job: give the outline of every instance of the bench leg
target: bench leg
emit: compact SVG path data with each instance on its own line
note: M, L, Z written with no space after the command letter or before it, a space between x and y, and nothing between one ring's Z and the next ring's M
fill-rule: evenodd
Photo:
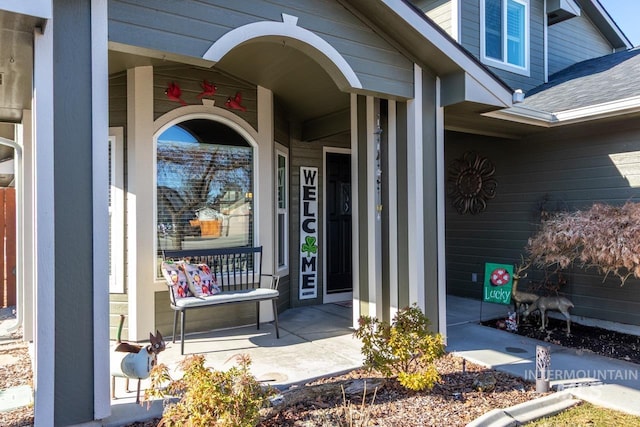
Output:
M257 301L256 304L256 313L257 317L256 320L257 328L259 331L260 325L260 301Z
M275 323L276 335L277 339L279 339L279 334L278 319L277 304L277 300L275 299L272 300L274 319Z
M185 319L186 311L181 309L181 355L184 355L184 344L185 326Z
M176 310L174 310L174 314L173 329L172 343L176 344L175 343L176 333L177 326L177 323L178 311Z

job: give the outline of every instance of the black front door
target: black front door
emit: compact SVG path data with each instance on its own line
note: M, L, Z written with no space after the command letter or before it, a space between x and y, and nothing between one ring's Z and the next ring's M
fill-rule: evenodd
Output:
M325 202L326 210L326 264L326 283L327 295L343 293L352 291L352 236L351 213L352 209L351 190L351 158L349 154L333 153L326 153L326 198Z

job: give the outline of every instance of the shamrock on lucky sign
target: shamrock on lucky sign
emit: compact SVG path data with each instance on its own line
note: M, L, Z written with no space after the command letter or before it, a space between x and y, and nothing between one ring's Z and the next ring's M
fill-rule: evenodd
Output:
M305 243L302 244L302 246L301 251L307 253L307 257L309 257L312 253L316 254L317 252L316 238L311 236L307 236L305 239Z

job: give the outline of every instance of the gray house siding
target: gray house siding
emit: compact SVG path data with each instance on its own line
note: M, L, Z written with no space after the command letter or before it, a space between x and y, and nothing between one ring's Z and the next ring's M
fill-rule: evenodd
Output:
M613 48L585 14L556 24L549 27L548 32L548 61L549 76L575 63L589 59L602 56L613 52Z
M119 73L109 77L109 127L126 127L127 117L127 80L126 73Z
M448 198L446 216L447 225L446 236L447 286L450 294L480 298L485 262L518 264L528 239L535 231L540 221L541 206L547 211L584 209L597 202L620 205L640 197L638 182L640 175L640 126L632 123L604 127L584 125L579 134L567 129L547 132L540 136L519 142L501 140L455 133L446 133L446 165L467 151L474 151L490 159L496 167L497 196L488 202L486 211L476 215L460 215L452 208ZM640 280L629 279L623 287L612 277L603 282L603 277L592 270L585 271L574 268L565 273L569 283L561 289L575 304L572 314L636 325L640 325ZM471 282L472 273L478 273L478 283Z
M217 107L226 108L225 103L228 97L233 97L239 91L242 96L242 105L248 108L246 112L236 110L232 111L252 125L253 129L257 129L257 86L241 82L226 75L210 69L184 66L186 67L154 67L154 120L174 109L181 106L178 102L168 99L165 93L168 85L173 82L179 84L182 94L182 98L188 105L197 105L203 102L196 97L202 90L201 86L203 79L216 84L217 90L213 98Z
M527 76L489 66L491 70L513 89L520 89L527 90L544 83L544 25L545 21L543 5L543 1L530 0L530 75ZM461 0L461 44L475 56L480 59L480 0Z
M94 340L94 303L93 216L92 123L91 22L91 8L89 2L81 1L53 3L53 14L56 24L53 28L53 49L55 53L52 82L57 94L71 94L54 98L53 107L56 113L53 119L54 190L55 206L53 214L55 241L50 261L54 263L55 277L49 279L55 281L55 301L41 302L54 304L55 310L55 325L42 325L41 330L55 334L55 347L47 350L54 355L53 419L41 419L38 423L57 426L82 424L94 420L94 355L92 344Z
M430 320L433 331L439 331L439 318L438 314L440 310L438 296L438 227L437 208L438 204L437 195L437 134L436 111L436 77L423 72L423 92L422 96L423 100L422 110L423 122L423 166L424 170L423 181L424 196L422 212L421 214L424 221L424 258L423 263L425 270L424 282L425 294L425 313ZM415 214L420 215L417 211Z
M457 38L457 34L453 34L452 21L452 0L414 0L413 2L415 6L425 12L425 14L437 24L452 37Z
M397 204L399 208L397 214L397 236L398 252L397 256L398 262L398 307L407 307L410 303L409 288L401 285L409 283L408 265L409 253L409 231L408 227L409 219L409 213L407 207L409 203L408 197L408 177L406 173L397 173ZM408 150L407 146L408 136L408 115L406 103L397 103L396 115L397 125L396 130L397 164L394 169L397 171L407 171Z
M363 85L364 89L404 97L411 97L413 88L412 62L405 57L364 23L350 13L338 2L326 0L320 1L294 2L283 0L251 2L212 0L197 2L163 2L161 11L156 0L110 0L109 5L109 40L115 42L194 57L201 58L216 40L233 29L252 23L266 20L282 23L282 12L299 18L298 25L315 33L334 47L352 67Z

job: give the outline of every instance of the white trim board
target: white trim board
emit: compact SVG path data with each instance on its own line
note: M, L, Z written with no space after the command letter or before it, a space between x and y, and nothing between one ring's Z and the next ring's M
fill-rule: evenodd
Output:
M55 276L55 263L50 261L55 253L54 192L54 159L53 90L53 20L48 20L45 33L34 30L34 70L33 83L34 143L33 147L35 180L35 240L35 325L34 344L35 358L34 363L35 419L54 421L55 358L55 282L49 279Z
M108 34L107 0L91 0L91 31L92 127L92 168L93 222L93 331L94 342L93 346L94 366L94 419L103 419L111 414L110 401L109 360L103 356L109 353L109 229L108 192L103 189L108 188L109 176L108 153L108 127L109 107L108 84L108 54L107 50Z
M353 69L336 49L320 37L307 29L298 26L298 17L282 13L282 22L270 21L264 21L248 24L231 30L214 42L203 56L203 59L218 62L228 53L236 47L253 39L272 36L284 37L288 45L307 53L316 60L319 64L332 78L340 90L347 91L354 89L362 89L362 85Z

